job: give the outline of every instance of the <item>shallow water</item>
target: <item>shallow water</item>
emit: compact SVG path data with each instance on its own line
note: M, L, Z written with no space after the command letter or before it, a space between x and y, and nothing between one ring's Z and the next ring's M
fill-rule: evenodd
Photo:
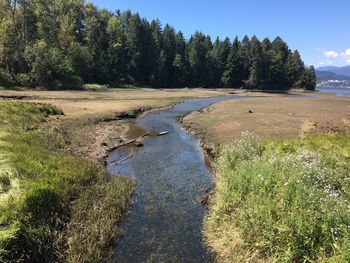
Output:
M317 90L321 92L322 93L334 93L338 95L339 96L350 96L350 87L346 88L334 87L330 87L326 88L318 88Z
M143 141L144 147L137 150L134 156L118 165L110 162L122 159L130 154L131 148L120 149L110 155L108 169L112 174L120 174L134 178L137 184L132 211L123 224L124 235L117 242L112 262L213 262L213 257L208 252L203 244L201 231L205 208L198 203L198 198L204 195L204 191L212 186L212 179L205 162L204 155L197 140L186 132L178 121L179 118L191 112L199 110L217 102L230 99L241 99L245 97L231 96L188 100L169 109L152 112L136 120L136 125L144 130L169 131L168 135L157 137L148 137Z

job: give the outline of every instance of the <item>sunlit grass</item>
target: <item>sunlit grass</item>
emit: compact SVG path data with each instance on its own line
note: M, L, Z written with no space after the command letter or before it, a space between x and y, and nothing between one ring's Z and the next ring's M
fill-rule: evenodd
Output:
M85 84L81 87L85 90L100 91L104 90L108 90L109 88L109 86L108 85L98 84Z
M67 144L65 137L57 128L42 128L41 122L45 121L50 115L63 114L60 110L55 107L48 105L17 102L0 102L0 109L0 220L0 262L47 262L68 261L75 262L95 262L103 257L108 256L108 250L116 224L125 212L130 202L130 196L133 190L133 182L125 178L119 177L112 177L107 174L104 167L95 163L79 158L71 156L66 150ZM84 261L79 260L84 257Z
M350 138L350 134L320 135L308 136L304 138L261 142L256 137L246 133L244 138L235 145L225 150L217 164L217 183L215 195L211 201L210 211L205 221L204 231L209 245L218 255L222 262L350 262Z

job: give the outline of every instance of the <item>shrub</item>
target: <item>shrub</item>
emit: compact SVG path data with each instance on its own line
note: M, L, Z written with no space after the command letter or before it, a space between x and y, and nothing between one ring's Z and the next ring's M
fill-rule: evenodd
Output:
M109 86L108 85L98 84L85 84L81 87L83 87L83 89L88 90L95 90L93 91L102 90L108 90Z
M347 154L339 154L337 148L342 147L346 148L350 146L349 134L343 134L336 137L328 135L309 137L302 139L275 141L260 143L250 138L244 138L234 146L225 150L218 162L218 177L216 191L210 206L210 211L206 219L204 228L208 244L225 260L232 262L288 262L349 262L350 258L349 248L350 244L350 215L349 211L350 195L350 169Z

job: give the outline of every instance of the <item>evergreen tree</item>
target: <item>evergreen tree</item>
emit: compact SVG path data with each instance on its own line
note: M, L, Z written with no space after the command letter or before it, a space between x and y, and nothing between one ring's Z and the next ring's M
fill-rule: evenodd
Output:
M315 70L313 66L308 67L310 68L306 68L303 77L302 84L302 88L306 89L307 90L315 90L316 84L316 77Z
M243 68L241 52L241 45L238 39L238 37L236 37L234 41L228 56L226 65L225 70L222 76L222 85L225 87L239 87L242 85L243 79L242 80L243 72L244 68Z
M292 52L284 41L279 36L271 42L267 37L261 44L255 36L250 40L246 35L241 42L236 38L231 46L229 38L222 40L218 38L213 43L210 37L197 31L188 41L181 32L177 33L170 25L166 25L163 30L159 20L154 20L150 23L138 14L132 14L129 10L124 12L117 11L113 13L105 9L99 9L91 3L83 0L0 0L0 85L9 85L60 87L78 86L85 82L108 83L114 85L122 84L145 85L168 87L202 86L207 87L237 87L244 86L253 88L276 89L287 89L293 87L301 87L313 89L315 85L314 69L305 67L298 51Z
M162 68L162 77L161 82L164 87L170 86L174 84L174 62L176 54L176 36L174 28L167 24L164 28L162 36L163 38L163 46L162 61L163 59Z
M251 42L248 36L246 34L242 40L241 47L241 52L243 68L243 74L242 78L245 82L248 81L250 74L251 63L250 60L250 48Z
M191 70L192 86L201 86L205 87L210 81L208 60L208 53L210 49L209 43L208 45L209 40L206 36L199 32L196 32L191 38L188 45L188 54Z
M290 53L287 59L286 68L286 72L289 84L289 86L294 87L300 87L302 78L305 70L305 66L300 57L300 53L297 50L292 53Z
M211 54L212 66L211 64L212 86L216 86L220 85L222 76L224 73L228 57L230 52L231 46L230 39L226 37L224 41L222 41L218 38L217 38L213 45L213 47L210 56Z
M180 30L176 35L176 55L173 63L174 69L174 85L178 87L182 87L186 85L188 78L188 74L189 64L186 55L186 42L182 32Z
M263 57L261 44L257 37L254 36L251 41L250 50L250 62L251 66L250 71L250 75L248 81L247 80L248 87L253 88L262 88L264 83L263 72Z
M161 73L162 69L161 58L161 52L163 48L162 29L161 22L157 19L158 20L153 20L150 25L150 28L153 39L154 45L153 55L154 65L154 69L151 78L150 84L156 87L160 86L161 82Z

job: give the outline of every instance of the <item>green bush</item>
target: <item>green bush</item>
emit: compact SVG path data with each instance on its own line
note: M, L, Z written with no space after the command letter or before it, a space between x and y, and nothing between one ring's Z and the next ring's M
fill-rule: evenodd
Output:
M8 70L1 68L0 69L0 86L5 86L7 87L15 85L15 82L13 78L9 72Z
M251 262L350 262L350 215L349 211L350 197L350 171L349 158L350 134L339 134L334 136L328 135L316 136L300 139L264 142L260 142L250 135L246 136L236 145L225 150L218 162L218 176L216 192L211 204L209 213L205 221L205 232L208 243L223 258L232 262L241 262L247 260Z
M109 86L108 85L98 84L85 84L82 86L84 90L92 90L96 91L103 90L108 90Z

